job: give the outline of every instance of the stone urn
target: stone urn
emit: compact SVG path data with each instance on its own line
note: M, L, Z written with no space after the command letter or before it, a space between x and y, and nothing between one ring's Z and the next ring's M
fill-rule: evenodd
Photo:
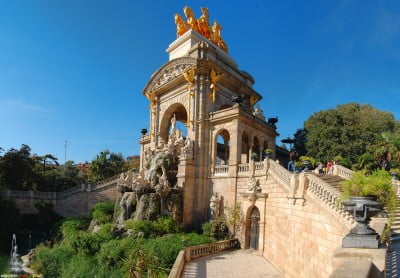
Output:
M379 248L379 236L376 231L369 227L368 224L371 218L381 212L383 207L382 203L379 202L375 196L365 196L363 197L359 196L355 196L342 203L344 210L351 214L354 218L357 223L357 226L351 230L349 234L344 237L342 243L342 247L347 248Z

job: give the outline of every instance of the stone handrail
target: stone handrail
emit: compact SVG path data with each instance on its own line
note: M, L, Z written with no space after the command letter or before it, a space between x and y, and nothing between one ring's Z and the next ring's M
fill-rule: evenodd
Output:
M399 196L400 194L400 181L398 180L393 180L392 178L392 187L397 196Z
M324 181L318 177L312 174L307 174L308 182L308 186L306 190L307 196L312 198L315 201L321 206L325 208L328 212L342 223L349 229L353 228L355 224L353 217L347 212L343 210L339 204L341 192Z
M333 174L338 176L342 178L347 180L350 179L353 174L353 171L343 166L339 165L334 165Z
M206 256L223 251L229 249L240 247L240 243L239 240L235 239L233 240L227 240L215 242L215 243L199 245L200 246L194 246L186 248L186 261L195 259L201 257Z
M57 197L62 197L70 195L75 193L81 191L82 187L82 185L77 185L79 186L72 187L63 191L57 193Z
M223 251L234 248L240 248L240 243L238 239L229 240L219 241L214 243L188 247L180 251L177 257L168 277L171 278L180 278L184 269L185 263L189 262L194 259L201 257L206 256Z
M223 176L228 175L229 169L229 165L215 165L214 168L214 176Z
M254 167L255 165L255 169L256 171L259 170L263 170L264 166L264 162L262 161L258 162L255 162Z
M249 172L249 164L239 164L238 167L238 173L245 173Z
M55 199L57 195L57 193L55 192L46 192L28 191L24 191L8 190L7 194L8 194L9 197L16 198L32 198L51 199Z
M289 171L287 170L278 163L271 159L268 159L269 169L268 169L270 174L271 173L277 181L281 183L287 190L288 188L289 190L291 181L293 174Z

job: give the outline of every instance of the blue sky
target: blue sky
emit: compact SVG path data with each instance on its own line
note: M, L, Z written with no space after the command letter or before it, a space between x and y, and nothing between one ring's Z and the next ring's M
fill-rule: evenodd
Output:
M279 116L278 131L282 138L293 134L312 113L350 102L368 103L377 108L392 112L399 120L400 88L400 1L338 0L303 1L183 1L179 0L125 1L84 1L80 0L58 1L6 1L0 1L0 148L19 148L21 144L28 144L34 153L41 154L52 153L64 162L64 141L68 140L67 159L79 162L92 160L99 151L106 149L128 156L139 153L140 128L149 127L148 101L141 93L152 73L169 60L165 50L175 38L176 31L173 18L174 13L183 14L182 8L189 4L198 18L202 6L208 6L212 22L215 18L223 27L222 35L229 48L229 53L237 62L240 68L250 73L256 80L254 87L263 97L261 105L267 117Z

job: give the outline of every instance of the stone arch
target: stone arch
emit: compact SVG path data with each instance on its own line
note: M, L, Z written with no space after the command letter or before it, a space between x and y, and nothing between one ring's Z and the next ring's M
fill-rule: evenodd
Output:
M248 208L248 209L246 213L245 224L245 247L243 247L247 249L250 248L257 250L258 250L259 246L260 224L259 226L260 220L260 212L257 206L253 205Z
M261 149L260 142L256 134L253 138L252 149L251 154L252 152L252 159L254 159L256 161L260 161L262 157L261 156Z
M167 108L163 114L162 119L161 117L160 127L159 132L160 130L160 137L164 140L165 144L168 140L168 135L169 129L171 125L171 120L175 114L176 120L177 122L181 122L185 127L187 127L188 115L187 110L183 104L181 103L174 103ZM185 131L182 132L185 133Z
M241 141L241 150L240 159L240 163L248 163L249 161L250 143L250 138L247 132L245 131L242 132Z
M217 132L214 140L215 148L214 160L216 165L228 165L229 163L230 151L230 134L228 130L226 129L222 129Z

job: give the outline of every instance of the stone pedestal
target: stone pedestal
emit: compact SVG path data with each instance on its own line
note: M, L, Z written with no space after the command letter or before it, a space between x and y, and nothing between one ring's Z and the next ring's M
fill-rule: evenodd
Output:
M376 249L380 246L379 245L380 238L378 234L367 235L363 235L353 234L350 233L343 238L342 245L343 248L367 248Z

